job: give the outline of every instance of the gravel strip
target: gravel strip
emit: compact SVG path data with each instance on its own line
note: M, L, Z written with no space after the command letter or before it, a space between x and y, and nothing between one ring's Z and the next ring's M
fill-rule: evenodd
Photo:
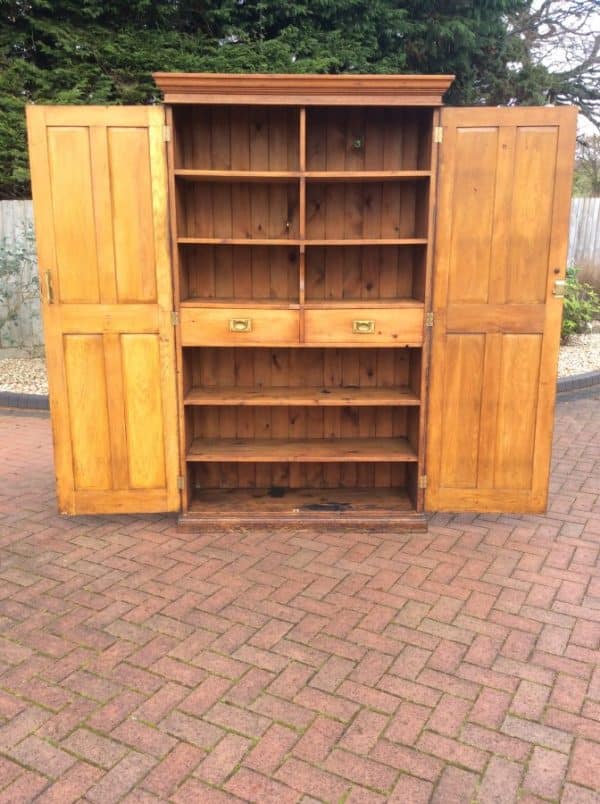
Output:
M47 394L48 390L45 363L44 359L38 358L0 358L0 391L5 391L38 394ZM561 346L559 360L559 377L565 377L600 370L600 333L572 336L568 344Z
M0 358L0 391L5 391L36 394L48 394L48 389L45 362L43 358Z
M592 333L594 334L576 335L570 337L568 344L561 346L559 357L559 377L571 376L600 370L600 333Z

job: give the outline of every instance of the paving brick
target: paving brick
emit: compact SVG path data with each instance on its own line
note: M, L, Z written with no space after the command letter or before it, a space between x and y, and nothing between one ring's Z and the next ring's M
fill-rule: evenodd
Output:
M0 794L0 804L16 804L16 802L29 802L34 800L49 784L48 779L44 776L30 771L26 771L6 787Z
M501 728L503 732L510 735L529 742L534 743L566 753L570 750L573 739L571 735L564 731L529 721L528 721L508 715Z
M450 766L445 769L437 786L431 798L432 804L470 804L473 800L478 778L475 774L459 768Z
M451 737L457 737L461 729L467 715L471 709L471 704L468 700L456 697L446 694L442 698L431 714L427 723L427 728L432 731Z
M600 766L600 744L579 737L575 742L571 758L568 774L569 781L597 791L598 783L598 769Z
M535 746L528 766L526 775L522 787L543 798L558 799L565 776L568 762L567 756L558 752Z
M112 738L142 752L150 755L158 759L162 758L176 745L176 740L156 728L151 727L132 719L128 719L122 723L110 733Z
M340 738L345 729L343 724L326 717L318 716L293 748L293 753L300 758L315 763L323 762L330 751Z
M477 798L478 804L512 804L518 800L518 791L523 767L517 763L499 757L493 756L490 760L482 779L478 792Z
M106 769L111 769L128 751L123 745L86 729L79 729L61 742L63 747L77 756Z
M161 798L168 798L179 785L183 779L195 769L205 755L203 751L196 747L180 741L175 747L172 752L153 768L143 781L143 787Z
M165 731L169 734L203 749L208 750L214 746L223 735L223 730L212 724L178 711L173 711L163 720L159 723L159 728Z
M262 775L248 768L242 768L225 784L226 789L245 801L251 801L260 804L289 804L298 800L298 795L296 791L286 785Z
M352 786L351 782L331 773L313 766L296 758L291 758L286 761L275 774L278 779L297 790L327 801L339 801Z
M429 782L408 775L402 774L396 786L391 794L386 800L391 804L427 804L431 799L433 785Z
M196 776L213 785L220 786L241 761L244 756L251 746L251 742L245 738L234 734L226 734L210 753L199 765L194 772Z
M291 750L298 739L298 733L275 722L260 739L244 759L243 764L265 775L272 774Z
M146 755L135 752L131 752L116 765L95 785L86 793L86 798L96 804L112 804L117 802L143 778L155 764L154 760Z
M431 518L429 534L241 529L177 533L172 516L62 518L55 514L48 419L0 416L0 566L4 566L0 600L3 633L0 642L0 801L68 802L83 799L146 804L159 801L216 803L289 799L307 804L343 798L350 804L476 801L485 804L598 803L595 772L600 735L600 582L595 574L600 533L598 462L592 449L597 433L598 401L584 397L558 404L550 514L533 516L437 514Z
M421 736L417 744L417 749L431 754L447 762L457 764L476 771L481 771L484 767L488 757L485 752L452 739L426 731Z
M78 762L62 774L60 778L44 791L36 800L36 804L71 804L82 799L87 791L102 777L103 773L100 769L82 762Z
M357 716L348 728L339 742L339 746L360 755L366 755L377 742L382 732L388 723L388 716L364 709L360 711Z
M75 759L69 754L34 735L31 735L9 751L11 757L34 770L54 778L61 776L75 763Z
M522 680L514 697L511 706L511 712L521 717L536 720L540 719L543 713L552 688L524 680Z
M405 701L400 705L395 715L391 720L385 736L389 740L410 745L414 745L425 724L428 720L431 714L431 708Z

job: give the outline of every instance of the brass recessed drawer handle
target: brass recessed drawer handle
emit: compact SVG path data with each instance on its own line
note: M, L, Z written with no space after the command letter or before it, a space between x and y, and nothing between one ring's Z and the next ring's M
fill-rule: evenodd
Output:
M229 320L229 327L230 331L235 332L250 332L252 329L252 319L248 318L233 318Z
M355 334L371 334L375 332L375 320L368 320L352 320L352 332Z

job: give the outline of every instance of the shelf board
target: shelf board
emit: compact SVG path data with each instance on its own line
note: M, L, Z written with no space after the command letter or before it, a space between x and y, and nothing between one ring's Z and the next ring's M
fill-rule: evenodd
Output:
M321 309L325 310L338 309L375 309L379 308L386 309L400 309L404 308L419 309L424 307L424 302L411 298L381 299L366 300L360 299L312 301L307 299L303 306L306 309Z
M427 179L432 175L430 170L383 170L379 171L307 171L305 174L306 180L311 182L328 183L341 181L358 182L401 181Z
M213 245L232 245L255 246L299 246L303 241L296 238L283 239L253 238L223 238L191 237L184 236L176 238L179 245L194 245L198 244Z
M366 246L373 245L377 246L390 245L398 246L407 245L425 245L429 242L427 238L371 238L349 239L342 238L336 239L307 239L303 240L298 238L281 239L255 238L218 238L181 236L177 238L177 243L181 245L232 245L255 246L349 246Z
M247 298L243 299L237 298L224 298L216 299L212 298L208 299L196 297L193 297L180 301L180 307L193 308L225 308L234 310L238 308L242 308L287 309L294 309L296 310L300 308L299 302L282 299L259 299Z
M363 246L376 245L374 246L391 245L401 246L404 245L427 245L428 238L365 238L349 239L345 238L335 239L312 239L308 238L303 242L307 246Z
M190 181L240 182L293 183L299 179L301 175L299 171L263 171L217 170L176 169L173 174L180 179Z
M389 532L390 527L413 531L425 531L427 526L424 515L416 512L404 488L311 488L291 489L287 488L229 489L195 489L189 507L179 518L179 529L195 532L200 528L227 523L232 525L269 526L308 524L335 528L374 527Z
M261 389L237 387L215 387L193 388L185 395L184 404L190 406L222 405L227 406L285 406L289 405L308 406L420 406L419 397L407 386L391 388L350 387L340 388L306 387L270 387Z
M233 438L211 439L197 438L193 440L187 455L187 461L192 462L334 462L417 462L417 455L405 437L389 438L275 439L239 439Z

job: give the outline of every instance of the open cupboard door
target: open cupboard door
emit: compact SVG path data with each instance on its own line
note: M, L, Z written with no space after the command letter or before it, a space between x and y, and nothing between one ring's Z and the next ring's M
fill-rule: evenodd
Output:
M438 195L433 300L434 318L427 431L427 509L488 512L543 512L547 502L562 305L560 297L565 270L576 121L575 107L543 108L450 108L442 110L443 135Z
M81 107L28 107L27 114L34 207L42 297L59 510L68 514L155 512L177 510L181 502L178 488L177 419L171 277L168 246L165 148L163 140L164 110L157 107Z

